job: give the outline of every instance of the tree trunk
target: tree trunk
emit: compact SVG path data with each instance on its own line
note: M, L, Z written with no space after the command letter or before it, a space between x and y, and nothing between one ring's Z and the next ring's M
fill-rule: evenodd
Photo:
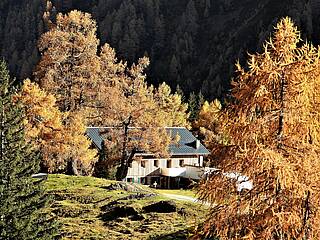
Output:
M311 239L310 238L309 234L310 230L308 224L311 210L310 209L310 191L307 191L307 194L306 199L304 204L304 208L303 223L303 227L302 231L306 232L305 233L304 239L307 240Z
M136 151L137 150L133 149L130 155L124 159L121 160L121 164L120 165L117 169L116 175L116 179L117 181L121 181L126 177L128 173L128 169L133 160L134 154L135 156Z
M72 159L68 161L67 168L67 174L70 175L74 175L78 176L80 175L77 166L78 168L77 160Z
M285 103L285 97L286 85L285 78L283 75L281 78L280 95L280 102L281 106L280 108L279 123L277 136L278 142L278 147L279 149L282 145L283 134L284 122Z
M127 152L128 152L127 148L128 143L129 125L130 125L132 120L132 116L129 116L127 120L123 122L124 137L122 147L122 154L121 158L120 165L117 169L116 178L116 180L121 181L126 177L128 170L129 165L132 161L132 160L134 153L132 155L132 153L128 156ZM131 151L134 152L134 151L135 150Z

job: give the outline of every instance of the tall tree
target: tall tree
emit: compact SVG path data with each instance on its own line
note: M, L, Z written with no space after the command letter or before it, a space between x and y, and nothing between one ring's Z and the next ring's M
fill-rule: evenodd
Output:
M92 19L90 14L85 14L79 11L72 11L66 15L58 14L56 24L51 30L41 36L39 46L39 50L43 53L35 73L36 80L44 90L55 96L57 105L60 111L65 114L63 120L66 132L70 133L69 137L64 136L68 147L67 150L71 153L69 160L69 172L77 175L80 169L87 171L81 163L85 163L90 166L95 160L93 152L89 149L90 145L84 135L87 122L87 118L91 111L91 109L95 109L96 98L100 68L100 61L97 52L99 41L96 36L96 22ZM72 130L77 130L73 133L72 134Z
M0 63L0 239L56 239L56 225L51 217L44 213L43 209L47 203L47 198L45 195L42 181L32 179L32 174L38 173L40 161L40 156L36 150L29 144L25 141L24 126L24 118L23 109L20 104L12 101L13 91L9 79L9 73L3 60Z
M213 142L215 142L214 139L217 139L218 135L219 119L219 115L222 108L220 101L216 99L210 103L207 101L204 102L199 113L199 117L198 118L193 124L193 129L198 130L200 135L206 140L206 146L210 145Z
M199 117L199 113L205 101L204 96L203 97L201 90L198 95L193 92L191 93L188 100L188 105L190 114L189 116L189 120L192 122L196 121Z
M112 142L117 144L120 154L118 157L120 163L117 172L117 179L122 180L127 174L128 168L133 159L134 154L139 150L147 151L157 154L167 154L166 150L170 142L170 138L165 131L164 126L186 125L186 119L188 115L186 114L187 106L181 102L181 97L177 94L171 94L171 90L167 85L163 84L157 89L147 85L143 71L148 65L150 61L146 58L140 59L138 63L128 67L126 63L118 62L115 56L115 52L108 44L103 47L100 57L101 59L101 87L99 97L101 105L98 111L99 121L101 125L114 126ZM112 144L106 142L106 146Z
M58 13L56 24L50 31L42 35L39 44L39 50L43 53L40 62L37 67L35 75L36 79L42 88L55 95L57 99L57 104L62 112L71 111L80 111L84 106L88 106L92 100L92 93L97 84L98 74L100 68L99 63L99 59L97 55L97 49L99 42L96 36L96 23L89 14L85 14L78 11L73 11L65 15Z
M319 95L320 81L320 50L307 43L300 43L300 35L297 29L289 18L285 18L278 23L273 38L265 44L263 53L251 55L248 63L249 69L245 70L238 65L238 76L235 80L232 94L234 100L221 116L220 122L222 131L230 138L228 144L219 146L214 150L220 154L216 163L221 173L213 174L209 181L203 183L200 188L200 198L213 203L210 213L204 227L206 234L215 233L224 239L320 239L319 213L320 205L320 157L319 133L320 117L319 107L320 99ZM239 194L235 186L235 180L226 177L225 172L239 173L248 177L253 183L253 189Z

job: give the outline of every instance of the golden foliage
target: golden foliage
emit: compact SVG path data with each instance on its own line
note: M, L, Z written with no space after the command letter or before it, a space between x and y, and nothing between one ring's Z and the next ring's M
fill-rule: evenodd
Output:
M285 18L278 23L273 38L265 44L263 53L250 55L248 63L249 67L247 71L237 64L238 76L233 82L233 93L234 101L219 115L221 131L231 139L227 145L216 146L214 150L217 154L217 167L224 172L236 172L247 176L253 183L253 189L242 193L237 192L235 181L220 174L212 175L209 181L202 183L199 190L200 198L212 202L213 206L204 227L206 234L218 234L221 239L320 239L320 196L319 192L320 188L320 150L319 146L320 100L319 90L320 86L320 50L307 43L300 44L300 35L297 29L289 18Z
M29 141L33 142L35 147L40 149L43 157L43 165L47 168L49 172L54 172L64 170L69 159L76 159L83 166L84 174L89 174L95 161L96 151L89 149L91 143L84 135L86 129L82 118L79 114L70 116L70 114L61 112L56 105L56 100L54 96L45 92L36 84L27 79L25 80L21 90L15 97L16 100L20 100L25 107L26 117L25 123L26 125L26 136Z
M156 106L152 116L160 121L163 121L162 125L169 126L188 126L187 120L189 116L187 113L188 106L182 102L182 97L176 93L172 94L171 89L166 83L162 83L154 92L154 98Z
M115 52L107 43L102 49L100 56L101 64L101 69L98 96L99 102L97 112L98 117L92 121L96 124L106 126L112 126L117 129L113 132L118 132L118 138L123 139L125 134L122 127L135 127L134 131L131 130L128 145L128 149L141 149L159 154L167 154L166 150L171 140L162 127L171 126L183 126L187 125L187 105L182 103L181 96L177 94L172 94L170 87L165 84L160 85L158 89L147 85L144 71L149 64L149 59L145 57L140 59L137 64L134 64L129 68L125 62L118 61L115 56Z
M209 104L206 100L200 110L198 119L195 124L195 127L200 128L202 128L202 131L211 130L212 130L216 129L218 121L217 123L217 121L220 114L220 112L222 108L222 106L219 100L215 99L217 100L215 100Z
M140 59L137 64L128 67L126 62L118 61L115 52L108 44L103 45L98 54L99 41L96 36L96 23L89 14L82 13L78 11L72 11L66 15L58 14L56 26L42 36L39 43L39 48L42 53L41 60L36 70L35 76L37 81L43 89L56 97L59 110L66 114L63 121L69 123L69 129L74 128L70 123L75 121L71 118L82 116L76 124L85 123L89 125L108 126L124 130L118 134L116 145L121 146L119 152L123 162L129 149L142 149L154 152L166 152L170 138L163 130L163 126L181 126L187 124L186 120L188 116L186 112L187 106L181 102L181 96L172 93L170 87L164 84L157 89L147 85L144 71L149 64L149 59L145 57ZM127 127L135 127L136 131L130 131L134 136L128 137ZM94 154L88 153L87 159ZM66 137L66 141L75 141ZM79 150L80 155L86 155ZM131 139L140 139L137 142ZM77 151L75 147L72 152Z
M96 24L89 14L85 14L78 11L71 11L68 15L58 14L56 26L46 33L42 35L39 44L39 49L43 54L35 72L36 80L39 82L40 86L56 96L59 109L63 111L75 111L84 106L90 105L94 98L92 95L97 84L100 68L100 62L97 53L99 41L96 36Z
M168 146L172 139L165 131L164 127L169 126L183 126L187 124L186 120L188 116L187 112L187 105L182 102L181 97L177 94L172 94L169 86L163 84L156 88L147 85L144 70L149 64L149 59L145 58L139 59L138 63L128 67L126 63L117 61L114 50L107 44L102 48L100 56L101 62L101 69L99 89L98 93L99 109L97 107L96 118L93 118L93 123L98 125L115 127L109 134L113 135L112 140L104 143L109 146L113 146L110 150L114 153L116 145L118 150L118 158L114 163L121 163L128 166L132 160L131 152L143 150L157 155L168 156Z
M199 136L204 139L205 144L207 148L212 150L210 155L206 158L210 166L216 161L216 155L220 155L220 149L215 147L228 143L228 137L222 130L222 125L221 123L225 122L224 116L221 116L222 106L219 100L216 99L210 103L206 101L203 104L200 110L198 120L193 123L193 129L199 129ZM218 149L218 152L214 151Z

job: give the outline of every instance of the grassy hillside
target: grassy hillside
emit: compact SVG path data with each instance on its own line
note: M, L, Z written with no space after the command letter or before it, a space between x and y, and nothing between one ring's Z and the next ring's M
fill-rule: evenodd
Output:
M170 239L185 239L192 234L192 229L203 221L207 208L199 204L187 201L177 201L173 200L177 208L177 212L167 213L160 213L154 212L146 213L142 208L153 203L168 199L161 195L161 190L154 191L146 186L136 185L124 185L125 189L112 190L107 187L117 182L89 177L80 177L60 175L50 175L46 185L48 190L48 194L52 196L54 200L53 204L48 210L57 215L59 220L62 224L62 231L63 239ZM116 206L123 209L128 212L133 209L139 214L135 216L120 217L118 218L105 214L112 207ZM170 193L181 195L193 196L192 191L174 191ZM129 199L133 196L148 196L141 199ZM163 192L167 194L171 192L167 190Z

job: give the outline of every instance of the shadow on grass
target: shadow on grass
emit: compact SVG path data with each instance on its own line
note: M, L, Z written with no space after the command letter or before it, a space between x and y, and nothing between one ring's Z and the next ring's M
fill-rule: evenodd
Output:
M148 239L149 240L184 240L188 239L188 230L180 230L178 231L173 233L156 236L153 236Z
M186 229L183 230L180 230L176 232L168 234L165 234L157 236L150 237L148 240L186 240L190 238L191 236L188 234L191 232ZM207 238L203 238L203 240L219 240L219 238L217 237L211 237Z

